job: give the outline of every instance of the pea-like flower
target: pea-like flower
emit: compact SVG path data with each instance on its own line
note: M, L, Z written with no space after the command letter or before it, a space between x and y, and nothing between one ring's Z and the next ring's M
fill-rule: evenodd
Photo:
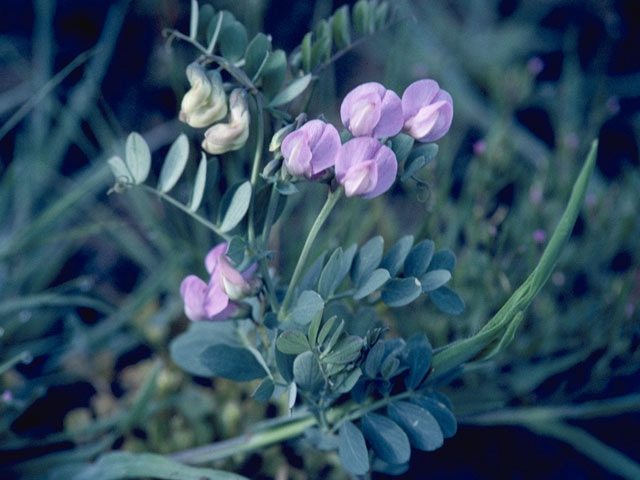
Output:
M394 136L400 132L404 123L401 100L396 93L375 82L371 82L360 85L347 94L341 105L340 112L341 120L344 125L354 137L366 136L377 138Z
M194 62L187 67L186 71L187 77L191 86L190 90L185 94L181 103L181 109L179 115L180 120L195 128L199 128L206 127L224 118L227 114L227 99L223 88L221 76L219 72L214 70L205 71L203 67L198 63Z
M404 128L412 137L421 142L432 142L438 140L447 133L452 123L453 111L453 102L449 93L441 89L436 81L429 79L425 79L414 82L407 87L402 96L402 107L404 118Z
M238 150L244 146L249 136L249 124L250 118L248 105L246 95L242 89L236 89L231 92L229 99L230 119L229 123L219 123L214 125L205 132L205 138L202 144L202 148L206 151L212 154L221 154L230 151Z
M290 133L284 138L281 148L286 169L292 175L298 177L304 177L308 179L316 178L329 168L335 164L337 154L341 146L340 136L335 127L320 120L311 120L295 131Z
M210 275L208 284L195 275L188 275L181 283L180 292L184 302L185 315L193 321L206 320L223 320L237 315L241 307L235 302L255 293L259 287L259 280L253 277L258 265L253 265L244 272L240 272L231 265L227 256L228 243L222 243L210 250L205 259L205 265Z
M362 196L366 198L373 198L387 191L395 180L397 172L397 160L392 150L381 144L378 140L368 137L357 137L345 143L341 148L336 160L335 169L337 181L344 186L346 196Z

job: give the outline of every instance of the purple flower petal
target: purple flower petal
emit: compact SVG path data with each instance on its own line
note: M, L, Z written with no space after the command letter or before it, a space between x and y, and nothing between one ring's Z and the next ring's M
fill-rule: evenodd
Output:
M211 275L218 265L219 257L227 252L228 246L228 242L224 242L219 244L213 248L209 251L205 258L205 264L207 271Z
M229 299L218 280L210 282L203 304L203 309L206 314L206 318L211 319L226 309L230 302Z
M428 79L425 79L414 82L406 88L402 96L402 108L405 121L409 118L414 116L424 105L428 105L432 101L439 91L439 84L434 80Z
M346 142L342 147L336 159L335 170L337 180L341 184L346 174L353 165L364 161L373 159L381 145L379 141L370 137L357 137Z
M324 128L320 137L312 148L312 154L313 158L312 162L313 176L317 175L334 165L339 150L341 146L340 135L334 126L330 124L324 124Z
M208 288L207 284L195 275L189 275L181 282L180 291L181 297L183 298L185 315L191 320L194 321L203 320L207 318L207 314L204 308L204 303Z
M285 164L288 171L295 176L302 176L309 177L312 173L311 163L312 153L309 144L308 133L300 129L289 134L283 141L281 150L285 159Z
M344 177L342 183L344 187L346 196L349 197L357 195L363 196L373 190L376 186L378 179L378 175L377 166L374 160L367 160L353 165L347 172Z
M425 79L412 83L404 92L402 98L402 106L404 118L404 129L412 136L420 142L431 142L437 140L446 134L452 124L453 110L453 104L452 99L448 92L441 90L434 80Z
M396 157L391 149L383 145L382 144L374 159L377 165L377 182L374 188L362 197L368 199L376 197L387 191L393 184L396 178L398 166Z
M382 99L382 103L380 119L374 130L373 135L375 138L390 137L394 136L402 130L404 123L402 104L401 100L397 94L391 90L386 90Z

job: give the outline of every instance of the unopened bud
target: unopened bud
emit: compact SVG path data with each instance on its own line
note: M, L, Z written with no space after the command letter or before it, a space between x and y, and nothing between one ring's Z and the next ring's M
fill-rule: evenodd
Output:
M242 148L248 139L250 118L247 100L242 89L236 89L231 92L229 101L230 117L229 123L220 123L213 126L205 132L205 138L202 144L202 148L206 151L212 154L220 154Z
M227 112L226 96L224 91L220 74L216 70L206 71L199 63L195 62L188 66L186 72L191 88L183 97L179 118L182 121L195 128L200 128L208 126L220 120L226 116Z
M290 124L285 126L280 129L273 135L269 145L269 151L274 152L278 150L281 146L283 139L290 133L294 130L295 126L294 124Z

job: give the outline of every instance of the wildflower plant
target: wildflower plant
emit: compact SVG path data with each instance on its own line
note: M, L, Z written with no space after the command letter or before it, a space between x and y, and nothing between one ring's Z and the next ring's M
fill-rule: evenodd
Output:
M315 241L329 217L353 197L371 199L388 194L396 182L408 182L437 156L436 144L452 127L455 99L433 79L422 79L408 85L401 95L373 80L356 87L343 98L339 113L342 125L334 125L322 118L310 119L305 111L323 69L355 44L397 21L389 3L360 0L351 9L343 6L304 37L300 46L289 54L272 48L270 37L260 33L249 41L245 27L229 12L192 2L190 33L168 31L169 39L189 42L198 57L186 67L186 81L191 87L182 100L178 119L193 128L194 145L184 133L177 137L166 155L155 186L149 185L153 160L143 136L133 133L127 138L124 155L108 159L115 178L115 193L138 187L158 196L204 225L219 239L209 252L202 251L204 270L187 275L175 291L180 293L191 326L172 341L170 348L173 361L186 372L200 377L219 377L238 382L257 381L252 397L259 403L286 397L290 415L269 422L248 436L175 456L185 463L204 463L302 436L317 449L337 452L345 471L361 476L372 470L398 474L407 469L412 449L434 451L457 431L453 405L438 389L459 374L464 364L493 356L512 341L528 306L546 282L576 219L595 160L595 143L574 188L565 212L533 272L500 310L474 335L434 349L424 332L406 339L390 336L390 309L406 306L426 295L441 312L457 316L465 310L464 300L449 285L457 262L454 252L432 240L407 234L386 248L382 237L362 238L359 244L341 246L310 259ZM304 183L321 183L327 197L298 251L272 251L271 234L291 196L305 194ZM249 175L226 189L215 216L200 207L211 183L209 168L216 163L241 162ZM171 195L192 157L199 158L195 176L186 180L192 192L187 202ZM287 257L296 265L290 277L279 269L276 258Z

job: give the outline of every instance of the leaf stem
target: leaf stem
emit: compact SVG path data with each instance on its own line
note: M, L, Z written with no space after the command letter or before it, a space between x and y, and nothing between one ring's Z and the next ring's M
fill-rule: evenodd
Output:
M337 190L333 191L330 190L326 200L307 237L293 274L279 313L278 318L281 322L288 312L292 299L294 291L299 281L312 246L316 237L324 223L342 195L343 190L340 186Z
M256 144L250 179L250 183L252 188L252 199L249 210L248 235L249 247L254 252L256 247L255 224L255 211L256 187L258 180L260 167L264 145L264 112L262 99L260 95L254 95L257 111L257 125Z
M226 233L221 231L219 227L201 216L192 211L185 205L166 194L144 184L136 185L141 187L148 192L155 194L164 200L186 213L203 225L227 241L231 240L231 236Z

